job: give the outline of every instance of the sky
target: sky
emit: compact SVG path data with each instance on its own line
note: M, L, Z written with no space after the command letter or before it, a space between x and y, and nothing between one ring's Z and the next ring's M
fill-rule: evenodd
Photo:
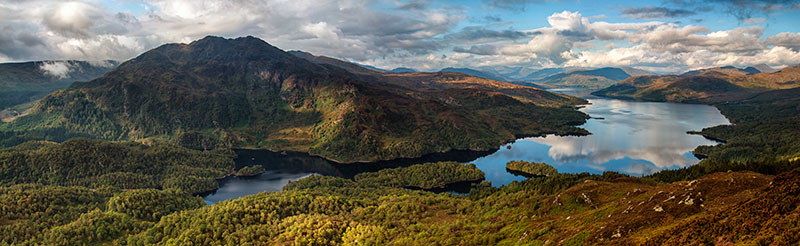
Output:
M126 60L165 43L187 43L210 35L226 37L255 36L283 50L300 50L382 68L408 67L424 71L433 71L448 67L464 67L494 71L517 67L532 69L560 67L632 67L657 72L679 72L694 69L732 65L741 67L765 63L777 68L800 63L800 0L646 0L632 1L486 0L466 1L444 0L90 0L65 1L43 0L0 0L0 62L73 59L82 60Z

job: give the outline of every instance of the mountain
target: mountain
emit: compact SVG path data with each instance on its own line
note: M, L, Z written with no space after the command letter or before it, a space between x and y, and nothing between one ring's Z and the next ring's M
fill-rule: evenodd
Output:
M390 70L390 72L395 73L411 73L418 72L417 70L410 68L403 67L400 67Z
M361 64L356 64L361 66L372 70L385 72L387 70L379 68L374 66Z
M525 72L523 67L500 66L499 66L495 67L482 67L481 69L485 71L491 72L497 74L510 78L518 78L522 77L524 72Z
M563 87L574 87L597 88L603 88L614 84L631 76L625 69L607 67L605 68L586 70L581 70L565 72L549 76L541 80L535 81L542 84L546 84ZM628 70L638 74L641 71L629 69Z
M64 60L62 61L43 61L12 63L0 63L0 110L16 105L33 101L42 97L55 90L64 88L76 81L87 81L99 77L114 68L118 64L113 61L87 62L87 61Z
M779 70L777 70L765 64L759 64L757 65L751 66L761 72L768 73L770 73L775 72Z
M631 67L622 67L619 69L621 69L626 73L631 76L635 76L652 75L653 73L649 71L640 69L638 69Z
M165 44L128 61L102 76L86 83L76 83L68 89L55 92L40 100L33 108L31 114L0 126L0 134L19 133L26 137L10 137L4 139L9 145L29 138L61 141L70 136L83 136L111 140L145 140L149 138L164 139L187 146L207 146L222 145L232 147L300 151L342 162L357 162L421 156L425 154L459 149L488 150L521 136L549 133L570 134L586 134L585 130L574 127L587 118L571 106L586 102L581 99L547 92L542 90L454 73L383 73L331 58L314 56L306 53L287 53L254 37L231 39L207 37L189 44Z
M651 101L660 101L710 103L745 99L757 93L769 90L794 88L800 86L800 67L794 66L785 68L777 72L767 73L753 73L753 69L741 69L733 67L725 67L696 70L678 75L659 75L631 77L612 86L592 93L601 96Z
M550 75L565 71L561 68L541 68L517 66L487 66L485 67L481 67L480 70L489 72L504 76L504 77L509 78L510 81L530 81L536 79L540 79Z
M537 70L519 79L519 80L526 81L533 81L540 80L553 75L564 72L566 70L563 68L542 68L544 69Z
M509 82L512 80L502 75L501 75L489 72L482 71L466 68L455 68L450 67L440 70L440 72L449 72L462 73L468 75L487 79L499 81Z
M325 64L335 66L346 70L351 73L362 74L368 73L372 73L379 70L373 70L357 64L343 61L333 58L325 56L316 56L310 53L302 51L288 51L288 53L313 63L320 64Z
M725 67L708 68L689 71L679 75L683 77L702 75L711 76L727 76L748 75L762 72L760 70L754 67L739 68L732 66L723 66Z

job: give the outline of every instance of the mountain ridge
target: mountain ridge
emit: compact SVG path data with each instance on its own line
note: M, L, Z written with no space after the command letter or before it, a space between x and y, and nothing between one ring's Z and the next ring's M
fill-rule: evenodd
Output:
M638 100L683 102L696 103L712 103L735 100L741 100L760 92L778 89L788 89L800 86L800 67L792 66L773 72L764 72L752 73L752 69L743 69L732 67L724 67L696 70L677 75L666 75L634 76L609 87L593 92L594 95Z
M214 145L249 147L306 152L339 162L360 162L419 156L429 153L459 149L482 150L492 149L519 136L540 135L546 133L571 134L586 134L585 130L574 127L585 120L586 116L571 107L586 101L536 89L454 73L383 73L371 70L360 75L339 67L350 63L326 60L327 64L320 64L292 55L253 37L230 39L207 37L188 44L165 44L126 62L99 78L47 96L34 107L32 114L0 126L0 131L27 131L64 132L110 140L145 140L149 138L161 138L181 143L207 139ZM59 136L45 135L46 139L59 140Z

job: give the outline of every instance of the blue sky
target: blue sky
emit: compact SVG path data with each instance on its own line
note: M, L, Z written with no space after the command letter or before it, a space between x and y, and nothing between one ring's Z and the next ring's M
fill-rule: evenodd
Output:
M450 67L467 67L487 70L520 67L530 70L548 67L585 67L628 66L659 72L674 72L725 65L746 66L763 63L778 67L800 63L800 0L738 0L590 1L512 0L442 1L430 0L109 0L80 0L70 1L36 0L24 1L0 0L0 29L5 31L0 40L0 62L53 59L99 60L104 59L125 60L164 43L189 42L210 35L233 37L253 35L285 50L295 49L385 68L408 67L429 71Z

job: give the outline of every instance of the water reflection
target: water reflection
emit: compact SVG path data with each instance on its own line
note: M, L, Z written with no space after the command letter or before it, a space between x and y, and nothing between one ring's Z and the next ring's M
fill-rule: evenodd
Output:
M590 131L592 135L579 137L573 136L551 136L520 139L513 143L501 147L496 151L481 152L469 151L455 151L433 154L420 158L353 164L338 164L302 153L286 152L280 153L261 150L238 150L237 166L262 164L269 172L252 178L240 178L232 177L222 181L220 190L204 197L207 203L211 204L222 200L236 198L265 191L278 191L289 181L316 174L350 178L358 173L427 162L449 160L476 164L486 175L486 180L491 181L495 187L526 178L506 172L505 163L512 160L523 160L547 163L566 173L615 171L633 175L646 175L663 169L684 167L699 162L689 151L700 145L717 144L700 136L685 134L690 130L699 130L706 127L729 123L716 108L705 105L641 102L637 102L589 97L590 104L580 110L595 118L587 121L582 127ZM587 92L563 90L569 94L587 96Z
M253 177L242 178L234 177L229 178L220 182L220 188L214 192L208 194L203 197L206 204L210 205L224 200L233 199L241 197L266 191L279 191L290 181L304 178L315 173L302 172L298 173L290 173L279 171L268 171L260 175Z
M592 135L579 137L571 136L562 137L551 135L544 137L521 139L509 145L510 149L503 146L494 154L472 161L487 174L487 178L496 186L525 178L508 174L504 170L504 164L511 160L522 160L543 162L553 165L561 172L574 173L581 172L600 173L604 171L615 171L638 176L652 173L663 169L684 167L700 161L689 152L699 145L712 145L716 143L699 136L685 134L690 130L698 130L706 127L729 123L716 108L705 105L698 105L667 103L636 102L599 98L591 98L590 104L580 110L597 119L589 119L582 127L590 131Z
M440 161L446 161L469 162L479 157L491 154L494 151L471 151L457 150L441 153L434 153L418 158L405 158L388 161L383 161L368 163L339 164L319 157L297 152L275 152L264 150L237 149L236 152L238 156L235 162L237 169L246 166L261 165L269 171L254 177L228 177L220 182L220 189L203 195L206 204L213 204L223 200L233 199L266 191L278 191L289 182L315 174L351 178L360 172L372 172L387 168L402 167L420 163ZM447 188L464 193L469 191L469 184L457 184Z

